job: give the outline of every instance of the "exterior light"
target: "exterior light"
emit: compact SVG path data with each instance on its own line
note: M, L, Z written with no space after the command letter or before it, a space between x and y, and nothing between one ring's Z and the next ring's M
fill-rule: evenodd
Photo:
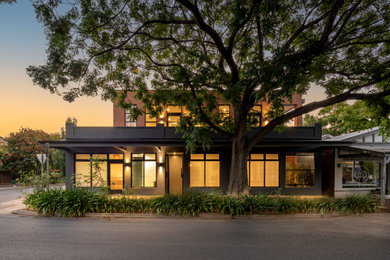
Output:
M264 125L267 125L269 123L267 119L264 123Z
M127 165L130 161L129 159L126 159L126 160Z
M165 121L161 120L160 119L159 124L164 124L164 122Z
M163 118L163 114L159 114L161 115L158 117Z

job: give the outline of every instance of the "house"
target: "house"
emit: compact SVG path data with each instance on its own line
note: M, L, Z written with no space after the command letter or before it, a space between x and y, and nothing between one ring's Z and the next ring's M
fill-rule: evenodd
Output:
M333 193L328 194L337 197L341 197L351 193L360 193L377 192L382 191L383 194L389 190L389 183L390 169L389 165L390 159L390 142L384 140L379 131L379 127L346 134L334 137L330 136L324 136L323 139L327 141L340 142L353 142L348 146L340 147L332 151L334 156L334 174L331 175L334 176L333 184L334 183Z
M193 189L227 191L228 177L231 158L231 141L223 135L212 134L213 144L209 150L200 149L196 153L190 154L185 153L185 142L180 134L174 128L181 116L187 112L183 106L167 105L164 112L156 118L148 114L140 116L135 121L131 121L126 111L113 104L114 127L78 127L72 124L66 124L66 140L48 142L51 148L65 149L66 159L66 187L95 187L108 186L112 192L121 192L126 189L131 189L135 194L148 195L179 194ZM321 125L302 127L302 118L298 117L291 121L284 132L271 132L253 149L247 161L248 171L248 182L251 193L279 193L289 195L334 195L334 163L336 159L334 150L352 147L354 141L348 139L335 141L322 139ZM268 123L263 118L268 104L258 104L255 108L259 113L259 128ZM231 106L221 102L217 112L232 117ZM302 106L302 99L297 94L290 104L286 104L286 110ZM144 105L134 98L131 92L127 98L139 107Z

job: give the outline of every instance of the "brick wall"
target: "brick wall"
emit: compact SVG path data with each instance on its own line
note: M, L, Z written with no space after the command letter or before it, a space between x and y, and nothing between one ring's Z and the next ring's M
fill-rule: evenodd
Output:
M117 103L116 100L113 104L113 125L116 126L125 126L125 111L121 108L119 108ZM127 96L129 102L138 105L136 106L142 109L143 105L141 101L134 98L135 93L133 92L129 92ZM293 104L297 107L303 106L302 105L302 96L300 95L295 94L292 99L292 104ZM136 126L145 126L145 115L143 115L138 117ZM303 124L302 116L298 116L296 122L296 126L302 126ZM269 104L265 103L262 103L263 113L263 119L269 105ZM223 101L221 97L218 97L217 99L219 103L223 104ZM163 120L165 124L166 122L166 114L164 114L164 118ZM231 117L233 114L233 108L231 108L230 113ZM290 103L286 99L286 104Z

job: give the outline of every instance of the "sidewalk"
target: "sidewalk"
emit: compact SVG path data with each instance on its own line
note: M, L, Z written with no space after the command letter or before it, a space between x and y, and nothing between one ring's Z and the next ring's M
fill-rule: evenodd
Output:
M0 214L10 214L16 211L21 210L26 208L27 207L23 204L24 198L20 198L15 200L4 202L5 203L0 203Z

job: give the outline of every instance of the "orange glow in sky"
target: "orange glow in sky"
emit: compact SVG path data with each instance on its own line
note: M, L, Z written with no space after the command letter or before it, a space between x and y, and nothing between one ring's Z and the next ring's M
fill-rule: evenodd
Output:
M5 137L11 132L16 132L22 127L43 130L50 133L59 132L68 117L76 117L79 126L113 126L113 107L110 101L104 102L98 97L83 97L70 104L60 97L34 85L26 73L26 68L30 65L40 65L45 63L45 51L47 44L43 28L37 21L30 1L19 1L13 5L0 4L0 129L0 136ZM324 97L322 91L317 87L309 91L308 95L304 97L307 103Z

